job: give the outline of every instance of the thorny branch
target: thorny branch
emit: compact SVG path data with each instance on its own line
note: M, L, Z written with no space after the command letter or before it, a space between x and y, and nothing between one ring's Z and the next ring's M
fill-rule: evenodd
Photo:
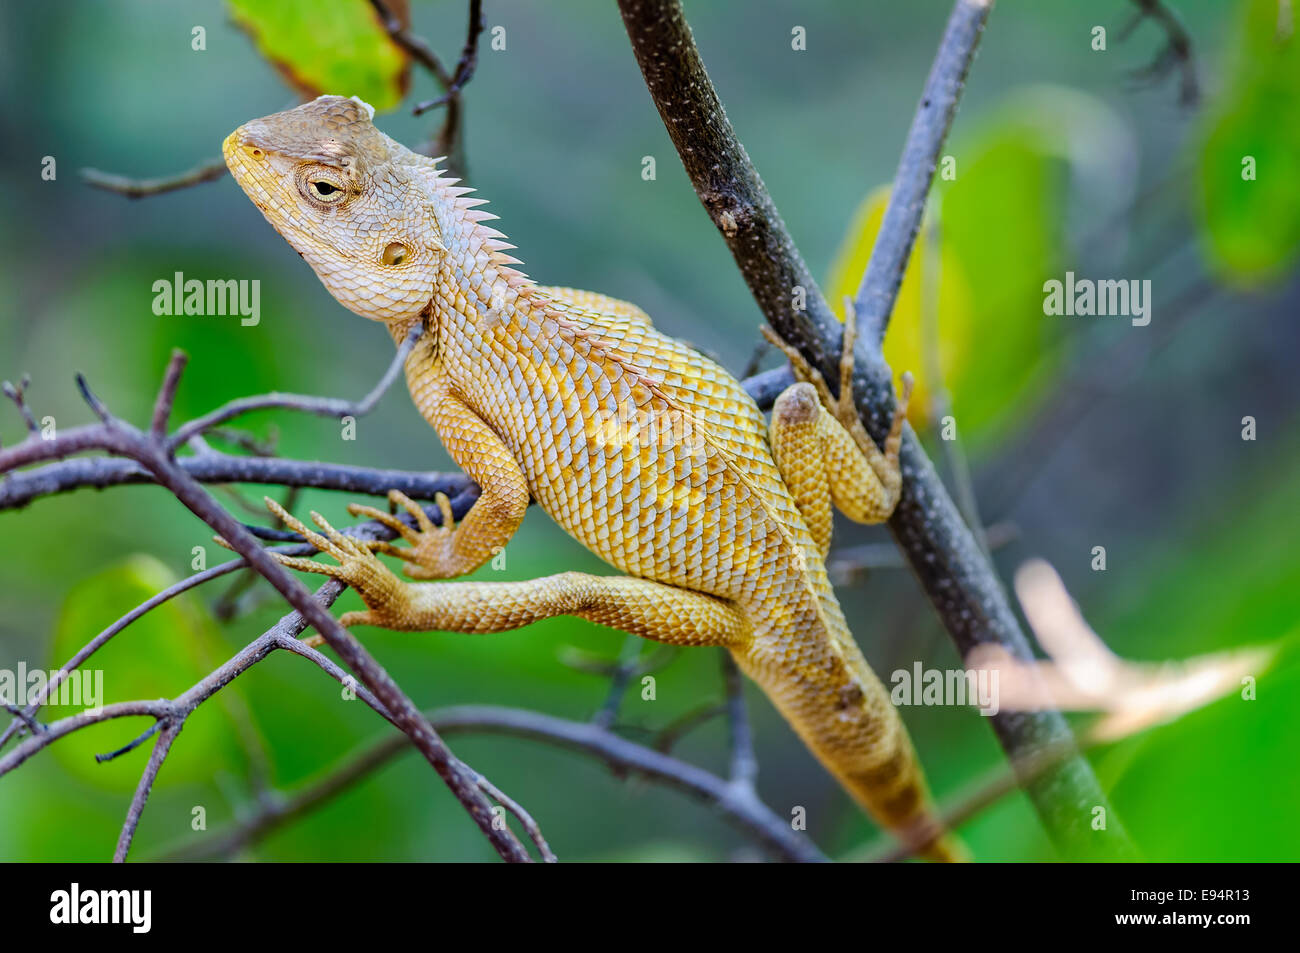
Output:
M704 66L678 0L618 0L625 25L651 96L703 204L726 241L755 299L776 332L834 383L842 334L724 112ZM859 413L878 444L887 430L894 407L892 375L878 347L920 224L925 199L963 84L991 6L991 0L957 0L909 134L882 227L860 291L858 313L867 331L856 338L854 392ZM905 427L901 460L904 477L903 497L889 526L962 655L981 642L999 643L1017 657L1030 658L1030 649L995 572L960 515L911 428ZM1076 754L1038 777L1020 778L1052 840L1073 856L1127 856L1132 849L1112 810L1109 830L1095 833L1089 825L1093 807L1110 805L1088 763ZM1015 765L1040 747L1069 743L1070 729L1058 711L999 714L992 719L1001 743ZM805 292L806 311L792 309L796 286Z

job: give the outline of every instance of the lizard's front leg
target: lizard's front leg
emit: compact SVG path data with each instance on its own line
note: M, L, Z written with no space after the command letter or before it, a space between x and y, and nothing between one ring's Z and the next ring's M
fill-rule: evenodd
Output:
M345 626L364 624L405 631L501 632L560 615L574 615L593 622L669 644L739 647L749 635L750 625L735 604L710 596L645 579L624 576L606 577L571 571L533 580L514 582L407 583L395 576L364 543L339 533L314 511L311 517L326 535L315 533L268 498L267 506L289 526L337 561L337 565L277 554L277 559L284 565L337 578L357 590L368 607L365 611L344 613L339 622Z
M403 559L405 572L416 579L443 579L470 573L500 551L519 528L531 498L522 470L500 437L467 405L449 394L437 403L429 418L453 459L481 489L481 495L459 525L453 525L450 504L443 494L436 498L443 515L442 526L435 526L421 508L399 491L390 491L389 500L407 509L416 519L417 531L390 514L364 504L352 504L347 508L352 515L375 519L395 530L411 545L403 549L388 543L372 543L372 549Z

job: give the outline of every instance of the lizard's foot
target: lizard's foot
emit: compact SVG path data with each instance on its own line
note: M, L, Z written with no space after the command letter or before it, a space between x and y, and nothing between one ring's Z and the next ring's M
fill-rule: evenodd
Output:
M796 348L783 340L767 324L760 327L764 336L788 358L797 380L812 384L817 391L822 404L850 434L863 452L873 461L879 456L879 450L863 425L854 401L852 385L857 331L857 317L852 298L845 296L845 323L839 367L839 396L834 398L822 373L811 365ZM911 371L901 374L902 394L897 396L890 429L885 442L883 456L890 483L896 482L901 433L913 387ZM887 473L879 473L884 480Z
M339 620L344 627L361 624L394 628L409 606L408 585L395 575L369 548L371 544L346 536L336 530L316 511L311 512L311 518L325 535L313 531L267 496L265 502L269 510L323 553L335 558L337 565L279 554L271 554L282 565L303 571L322 574L339 580L356 590L368 607L366 611L345 613ZM320 637L312 637L307 644L319 645Z
M415 579L443 579L459 574L452 570L452 544L455 521L450 501L445 494L437 493L434 499L441 513L441 525L435 524L420 505L398 490L391 490L388 495L390 502L401 507L414 518L418 530L394 515L365 504L349 504L348 511L351 515L373 519L395 531L410 545L405 549L388 542L374 541L367 544L371 550L402 559L404 572Z

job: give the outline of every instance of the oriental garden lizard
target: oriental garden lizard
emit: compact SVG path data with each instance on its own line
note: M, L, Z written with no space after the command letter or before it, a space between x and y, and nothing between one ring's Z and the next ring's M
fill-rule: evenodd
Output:
M657 330L637 306L592 292L539 285L523 274L488 212L433 161L376 130L371 108L355 98L325 96L297 108L246 123L224 140L224 157L238 184L344 307L383 324L398 343L420 322L426 329L404 367L413 401L482 495L457 526L443 497L441 526L397 490L389 499L415 517L415 528L376 508L353 503L348 512L384 522L409 544L358 543L312 514L321 534L276 511L335 562L279 557L286 566L336 577L356 589L368 608L343 615L341 623L411 631L499 632L566 613L675 646L722 646L764 691L824 766L868 813L937 860L961 859L963 847L938 824L912 743L888 694L855 644L825 571L833 504L854 521L874 524L890 517L902 489L898 456L905 391L882 452L863 430L844 380L836 401L818 372L796 358L798 382L779 395L769 424L739 382L714 362ZM403 582L375 554L397 557L413 580L444 580L472 572L503 547L519 527L531 500L586 547L626 575L601 576L569 572L523 582ZM851 320L843 353L852 361Z

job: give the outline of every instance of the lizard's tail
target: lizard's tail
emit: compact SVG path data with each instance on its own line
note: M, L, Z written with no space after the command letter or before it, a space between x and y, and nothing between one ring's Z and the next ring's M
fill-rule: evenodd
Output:
M910 848L915 855L939 862L968 861L969 853L958 837L945 830L939 819L912 742L886 690L854 646L837 670L790 668L770 656L760 657L742 650L735 653L739 666L758 682L815 755L859 805Z

